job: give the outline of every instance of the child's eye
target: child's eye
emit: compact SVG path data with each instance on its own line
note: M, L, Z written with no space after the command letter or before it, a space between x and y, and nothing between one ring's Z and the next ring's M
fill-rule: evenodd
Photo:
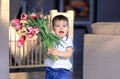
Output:
M63 27L67 27L67 25L63 25Z
M56 27L59 27L59 25L56 25Z

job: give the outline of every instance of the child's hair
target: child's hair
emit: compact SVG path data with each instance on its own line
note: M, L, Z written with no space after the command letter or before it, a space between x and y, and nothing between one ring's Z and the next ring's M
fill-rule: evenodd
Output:
M57 20L62 20L67 21L67 25L68 23L68 18L66 16L62 15L58 15L54 17L52 21L52 23L53 27L55 23L53 23Z

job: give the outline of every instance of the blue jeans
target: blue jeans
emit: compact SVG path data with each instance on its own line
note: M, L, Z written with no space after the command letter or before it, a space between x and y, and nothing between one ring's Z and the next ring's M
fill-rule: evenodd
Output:
M44 79L70 79L70 71L66 69L62 68L58 68L54 69L49 67L46 67L46 78Z

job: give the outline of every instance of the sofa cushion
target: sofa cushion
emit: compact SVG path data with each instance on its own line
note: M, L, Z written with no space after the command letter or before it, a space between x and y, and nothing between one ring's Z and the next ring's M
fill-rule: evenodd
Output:
M99 22L92 24L92 32L93 34L97 34L110 35L120 35L120 22Z

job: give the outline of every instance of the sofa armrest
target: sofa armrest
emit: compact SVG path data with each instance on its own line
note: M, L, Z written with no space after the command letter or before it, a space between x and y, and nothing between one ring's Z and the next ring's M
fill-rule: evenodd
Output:
M92 26L92 30L93 34L97 34L106 35L120 35L120 22L95 22L97 23L93 23Z
M119 64L120 58L120 36L110 35L103 35L89 34L85 34L84 39L84 52L83 59L84 57L83 66L83 79L111 79L109 78L114 79L120 79L120 62Z

